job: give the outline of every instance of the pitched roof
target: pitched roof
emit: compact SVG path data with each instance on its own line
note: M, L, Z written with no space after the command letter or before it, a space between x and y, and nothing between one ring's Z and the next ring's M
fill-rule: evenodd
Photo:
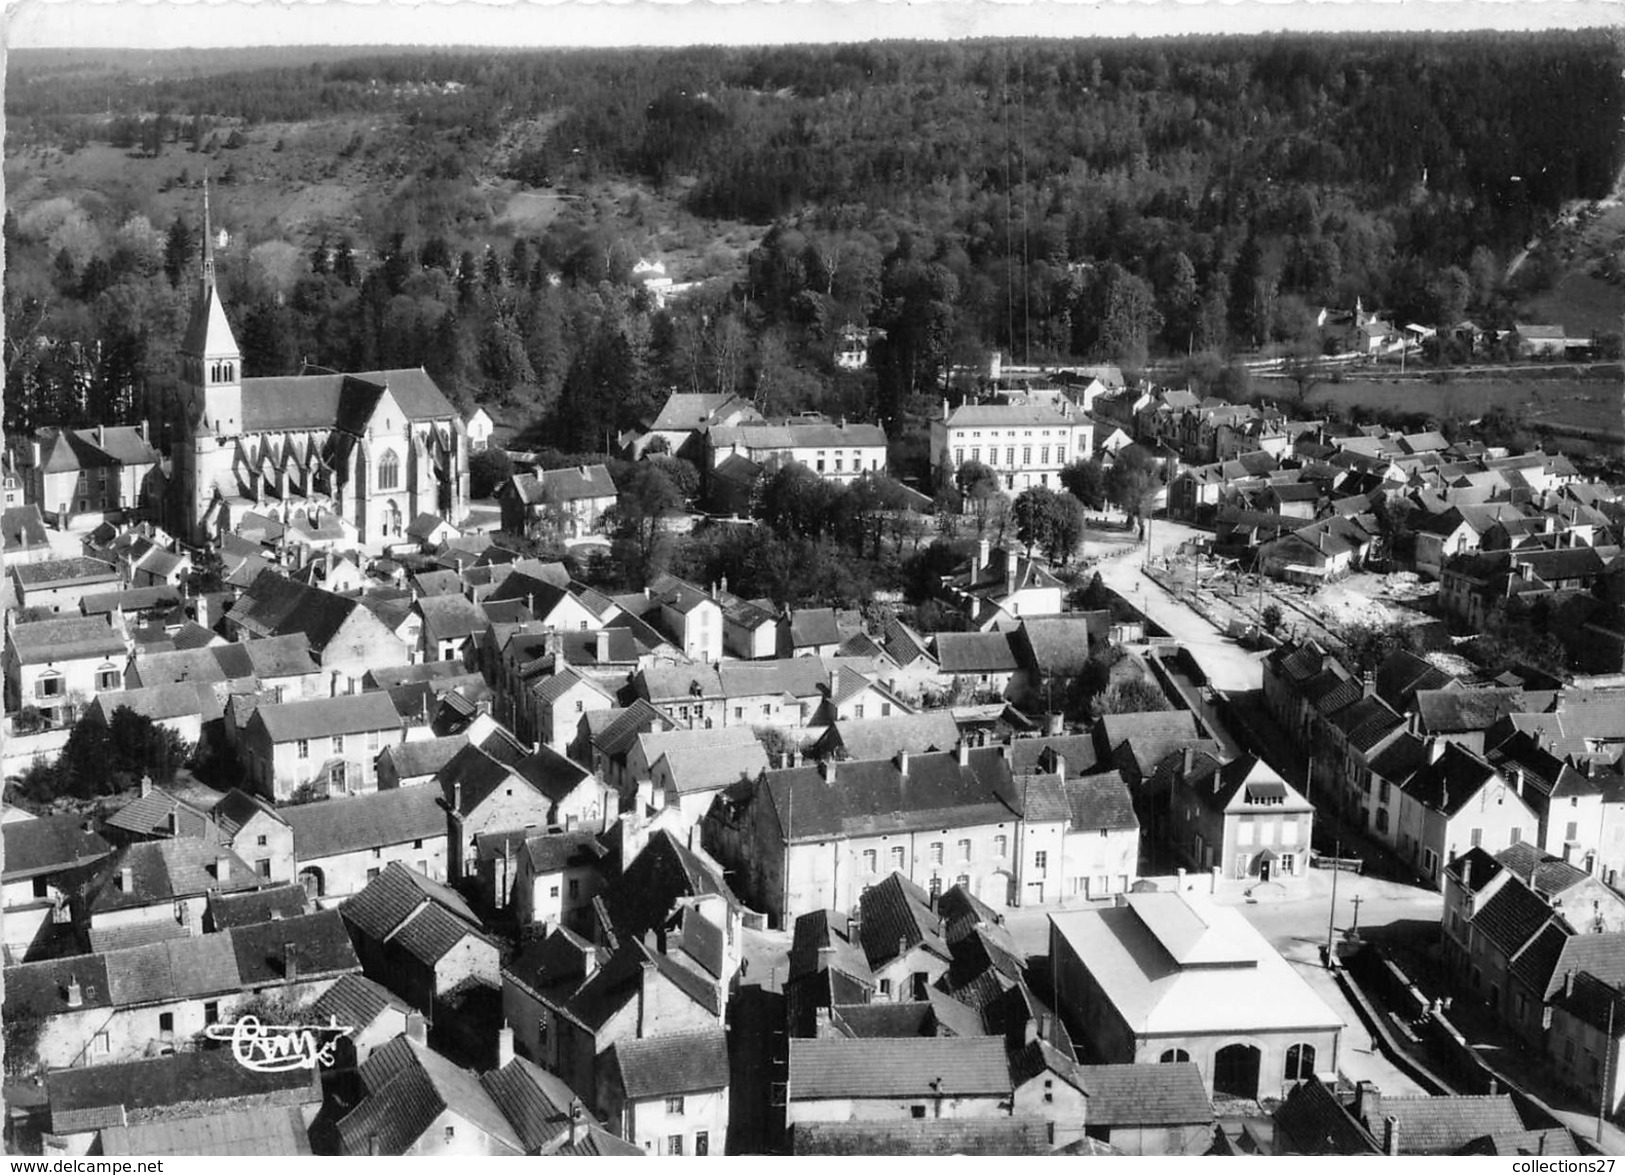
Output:
M859 900L862 917L859 933L862 946L870 968L878 968L921 944L943 958L950 957L942 919L932 908L926 891L900 873L893 872L880 882L864 890Z
M768 768L767 754L758 741L747 745L666 750L659 761L665 763L676 790L682 795L719 790L737 782L755 779Z
M791 1101L836 1099L1006 1096L1013 1090L1003 1037L945 1037L941 1038L879 1038L790 1039L789 1043L788 1096Z
M905 750L912 754L952 750L959 741L959 729L950 711L934 710L913 714L899 714L884 718L840 720L832 724L823 739L830 747L840 746L851 759L875 759L884 758Z
M626 937L639 937L650 929L665 923L680 898L714 896L723 897L732 908L740 905L719 873L665 830L661 829L652 834L646 844L630 862L624 862L621 874L603 895L604 904L616 932Z
M103 1127L99 1135L98 1152L103 1155L230 1156L299 1156L313 1154L303 1114L298 1107L269 1105L212 1113L204 1117L159 1120Z
M280 808L279 812L293 830L296 857L302 863L359 851L446 836L446 812L440 801L439 789L431 786L415 786Z
M577 1096L562 1080L523 1057L515 1057L502 1068L482 1074L479 1081L516 1131L527 1153L534 1153L551 1146L570 1132L572 1104L579 1106Z
M1071 778L1063 782L1062 788L1069 810L1073 830L1117 830L1138 829L1139 823L1134 811L1132 795L1118 773L1112 773Z
M721 1026L689 1032L654 1035L640 1039L624 1040L614 1046L614 1062L627 1098L636 1101L724 1089L729 1086L730 1074L726 1035Z
M1194 1063L1082 1065L1078 1068L1089 1091L1088 1118L1089 1124L1109 1128L1162 1127L1205 1124L1214 1120L1214 1112L1199 1069Z
M1415 692L1414 702L1420 723L1427 733L1455 733L1488 729L1497 720L1509 714L1522 712L1529 707L1529 701L1522 689L1428 689Z
M123 661L126 649L122 635L104 618L67 617L14 624L9 631L10 642L21 664L27 665L97 658Z
M939 666L944 673L998 673L1013 672L1021 667L1014 643L1013 635L1007 632L969 633L942 632L936 635L936 652Z
M466 903L456 892L397 862L391 862L358 893L347 899L340 907L345 921L375 941L384 942L426 905L441 907L466 923L471 930L478 926L478 920Z
M101 859L111 851L110 845L99 833L87 827L85 818L74 814L62 814L0 824L4 844L3 877L6 882L74 869Z
M372 1024L388 1009L393 1008L404 1017L410 1010L407 1005L381 984L360 974L345 974L310 1004L310 1012L319 1023L334 1020L359 1032Z
M280 1105L315 1104L321 1101L319 1084L311 1070L258 1071L239 1064L229 1049L174 1053L163 1057L58 1069L46 1074L45 1085L50 1107L53 1132L78 1133L103 1127L123 1125L126 1113L135 1120L161 1113L189 1118L222 1111L218 1103L238 1099L267 1100Z
M1523 884L1505 884L1473 913L1471 923L1507 957L1511 958L1531 942L1554 917L1553 909Z
M309 906L309 899L303 887L295 882L258 891L212 894L208 900L208 913L217 931L263 922L287 920L306 913Z
M1007 821L1019 812L1020 798L998 750L971 752L971 766L962 766L954 754L924 754L910 757L906 777L893 759L826 763L766 772L765 789L791 841L940 827L945 821L963 824Z
M1040 1119L1023 1117L882 1120L839 1122L803 1121L791 1126L790 1153L797 1156L847 1156L868 1158L879 1156L976 1156L995 1157L1048 1154L1050 1150L1048 1123Z
M833 608L808 608L790 611L787 619L790 644L792 648L805 648L830 644L838 645L843 640Z
M229 933L241 985L253 986L286 981L288 977L288 946L293 946L293 962L298 975L313 978L360 971L360 964L338 911L326 910L280 920L256 923L236 928ZM204 938L224 937L213 934Z
M431 739L418 739L386 746L380 756L380 765L387 759L399 780L436 775L469 741L466 734L459 733Z
M367 1155L375 1145L380 1154L402 1155L416 1143L443 1112L450 1110L481 1129L496 1143L517 1154L526 1149L506 1117L479 1078L403 1034L372 1051L360 1072L364 1096L351 1112L336 1124L337 1135L344 1154Z
M119 579L118 569L105 561L83 556L14 565L10 570L21 588L41 590L52 587L105 582L117 583Z
M1303 1155L1342 1155L1379 1154L1383 1151L1370 1132L1362 1126L1318 1077L1312 1074L1307 1079L1294 1085L1273 1115L1277 1133L1277 1151Z
M1487 1135L1523 1132L1525 1125L1510 1094L1484 1096L1382 1097L1382 1114L1397 1118L1400 1155L1432 1155L1453 1154L1472 1141Z
M1498 775L1496 771L1485 759L1455 742L1448 742L1436 760L1420 765L1403 785L1407 794L1423 805L1448 815L1454 815ZM1507 788L1510 798L1517 797Z
M83 891L87 910L96 913L138 907L221 890L258 889L260 882L251 866L232 850L212 840L183 838L135 843L121 847L103 861ZM122 878L124 869L130 871L130 887L124 889ZM225 876L220 874L224 862Z
M343 374L333 373L246 378L241 381L244 432L283 432L338 428L358 434L365 426L385 387L408 420L450 420L456 416L453 406L422 368L385 370Z

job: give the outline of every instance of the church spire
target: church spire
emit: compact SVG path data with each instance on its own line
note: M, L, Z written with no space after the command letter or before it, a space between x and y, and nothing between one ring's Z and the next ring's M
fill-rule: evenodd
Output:
M215 276L212 233L209 202L209 175L206 167L203 182L203 232L202 279L205 286L210 287L214 286Z

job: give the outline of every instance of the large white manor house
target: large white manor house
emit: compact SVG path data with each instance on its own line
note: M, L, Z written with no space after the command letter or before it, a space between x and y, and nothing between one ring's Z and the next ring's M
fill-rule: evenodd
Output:
M405 530L417 515L430 512L454 521L465 515L468 492L468 447L465 426L446 397L422 368L347 374L329 373L243 378L240 352L217 293L205 195L204 254L199 292L182 344L181 419L175 436L172 495L176 526L191 542L202 544L236 528L250 511L327 534L340 529L344 545L376 550L405 539Z

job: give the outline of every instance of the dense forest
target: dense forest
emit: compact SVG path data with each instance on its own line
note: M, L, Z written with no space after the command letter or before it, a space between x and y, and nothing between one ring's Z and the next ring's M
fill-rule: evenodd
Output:
M1412 37L1264 37L1125 42L995 42L633 52L394 53L210 72L17 53L7 77L8 157L111 146L136 157L173 156L186 184L235 182L233 152L290 124L355 119L363 127L340 153L388 155L388 175L357 224L254 240L223 268L223 287L251 375L296 370L304 359L348 370L423 364L461 403L498 402L566 448L598 450L674 388L747 393L772 412L816 408L895 423L917 394L935 395L945 368L999 348L1018 359L1101 359L1138 367L1157 357L1201 355L1209 372L1239 352L1315 350L1320 307L1380 307L1402 321L1510 324L1514 306L1543 276L1532 264L1509 286L1506 262L1569 202L1606 196L1621 165L1622 84L1615 45L1605 33ZM132 419L169 394L199 246L198 216L156 220L133 201L62 189L6 211L6 432L62 421ZM735 267L661 309L634 278L636 215L610 187L657 196L701 223L753 224L756 243ZM520 235L491 217L492 190L569 192L570 204L543 232ZM847 322L876 329L870 372L842 376L833 365L834 339Z

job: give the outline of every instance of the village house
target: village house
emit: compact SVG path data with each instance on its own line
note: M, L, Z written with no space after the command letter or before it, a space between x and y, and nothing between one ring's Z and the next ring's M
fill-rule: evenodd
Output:
M568 926L579 931L586 929L590 921L586 914L605 884L602 863L608 851L594 832L572 831L522 837L516 853L511 886L513 913L519 925Z
M264 800L236 788L231 788L208 811L208 818L221 842L253 867L253 874L267 884L294 882L296 875L294 839L291 827L278 810Z
M57 613L80 614L86 596L118 589L122 585L119 573L115 566L93 558L78 556L18 564L8 569L15 587L17 607L32 609L45 609Z
M310 653L336 684L343 682L346 692L357 692L360 683L372 667L407 663L410 658L408 645L359 600L296 583L269 569L260 573L225 617L229 633L236 640L304 634Z
M970 633L943 632L935 635L935 653L940 672L948 678L955 691L964 690L972 696L1002 699L1016 695L1025 679L1022 662L1014 633L1002 631Z
M984 1119L1008 1116L1014 1086L1003 1037L790 1039L786 1092L786 1126L793 1132L804 1123L923 1118L936 1119Z
M44 517L59 527L90 528L110 516L116 518L149 502L149 479L160 463L160 454L149 442L146 423L136 426L99 426L89 429L44 428L15 450L16 470L23 485L24 501L37 506Z
M705 437L712 428L734 426L752 422L765 423L761 415L746 398L730 393L674 393L668 396L655 418L643 422L642 430L620 436L628 459L636 460L644 456L665 453L699 462L703 460Z
M714 469L730 457L742 457L764 468L772 461L799 464L824 479L845 486L866 473L883 474L887 465L887 435L879 425L790 418L781 424L750 423L712 428L707 435L708 467Z
M963 743L954 754L900 755L884 760L821 763L766 772L758 781L730 792L714 803L702 824L702 844L718 860L736 871L746 900L778 925L788 925L798 914L818 908L851 909L864 888L898 872L933 895L959 883L991 904L1018 904L1022 892L1018 834L1022 803L1002 747L973 751ZM1036 865L1048 870L1046 857Z
M1380 783L1397 787L1397 809L1392 823L1395 849L1431 883L1442 888L1444 867L1469 848L1482 847L1491 852L1537 838L1540 820L1519 793L1520 778L1509 781L1480 755L1457 743L1436 740L1427 745L1427 759L1404 778Z
M336 1022L352 1029L338 1044L336 1055L337 1067L364 1064L373 1051L407 1032L412 1013L411 1008L381 984L357 973L342 976L310 1005L310 1014L317 1023Z
M601 464L514 475L498 490L497 497L502 509L502 530L515 535L533 535L542 530L556 532L566 539L583 538L597 531L606 512L615 505L618 491L608 470Z
M407 740L407 728L388 693L375 692L261 705L256 709L241 737L239 755L259 793L279 803L288 801L304 787L321 795L341 796L377 791L376 758L384 746Z
M21 964L5 968L3 1013L9 1023L27 1019L40 1021L33 1059L46 1070L131 1061L194 1038L210 1024L230 1021L236 1006L260 992L273 992L299 1002L321 994L341 976L359 971L360 965L337 913L321 912L300 917L103 952Z
M471 740L467 732L460 732L443 736L390 744L380 752L377 761L377 786L379 791L413 787L433 783L440 770Z
M730 1068L726 1035L720 1025L693 1031L622 1040L613 1046L603 1073L605 1087L597 1099L607 1120L616 1126L621 1137L643 1149L646 1154L708 1156L725 1154L729 1116Z
M967 569L942 579L943 594L981 631L1013 627L1016 622L1028 616L1052 616L1063 612L1063 586L1042 561L1021 554L1012 547L993 547L989 540L983 539Z
M1343 1020L1234 908L1217 906L1188 893L1146 893L1121 896L1115 907L1050 914L1050 955L1057 1008L1075 1038L1086 1043L1090 1056L1106 1062L1144 1064L1193 1062L1200 1069L1207 1092L1244 1097L1271 1096L1310 1075L1336 1073Z
M3 538L7 561L12 566L49 560L53 558L53 551L38 506L17 504L5 506L0 512L0 534Z
M164 939L204 934L204 915L210 894L257 889L268 883L248 863L227 848L208 839L178 838L124 845L100 862L72 903L74 924L91 951L105 951Z
M25 960L35 943L51 937L56 927L70 918L69 898L112 848L84 817L70 813L5 822L0 828L4 841L3 872L0 876L3 941L8 960Z
M1189 748L1168 757L1157 769L1169 779L1153 781L1152 791L1168 797L1170 838L1177 852L1191 868L1205 872L1217 868L1221 876L1290 885L1307 879L1314 807L1262 760L1248 754L1227 762L1206 751Z
M447 594L417 598L411 605L421 618L421 644L418 651L423 661L464 661L472 642L484 632L489 622L483 607L464 596Z
M278 811L292 830L297 879L313 900L334 901L357 893L392 863L401 863L435 882L446 878L447 816L437 787L413 787L283 807Z
M685 826L691 828L699 824L717 795L732 786L754 779L769 767L767 756L760 743L753 738L747 743L726 747L706 746L665 750L650 767L651 794L660 797L659 806L678 809Z
M394 861L339 907L365 973L394 992L417 1011L432 1015L437 1002L462 984L471 982L499 988L500 949L497 943L482 932L477 916L454 890Z

